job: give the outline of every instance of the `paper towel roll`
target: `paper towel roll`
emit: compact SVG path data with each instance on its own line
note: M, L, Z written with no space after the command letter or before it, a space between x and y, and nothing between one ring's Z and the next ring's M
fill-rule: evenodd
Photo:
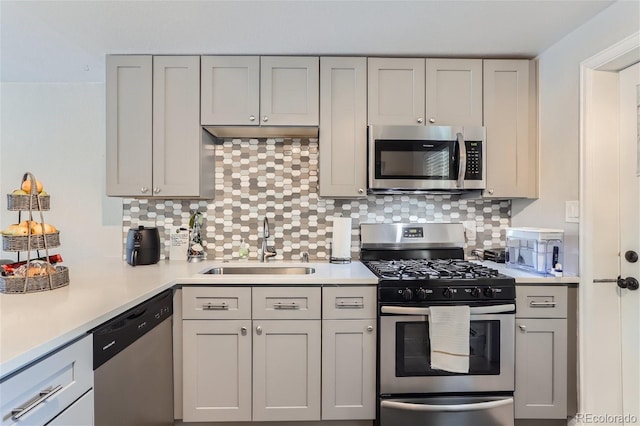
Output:
M331 256L331 260L346 261L350 261L351 257L351 225L352 221L351 218L337 217L333 217L333 227Z

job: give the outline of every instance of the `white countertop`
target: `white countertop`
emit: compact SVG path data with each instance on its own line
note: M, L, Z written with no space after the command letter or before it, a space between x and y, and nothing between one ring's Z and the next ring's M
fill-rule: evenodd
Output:
M534 273L519 269L507 267L505 263L498 263L491 261L473 261L473 262L482 264L490 268L496 269L503 274L515 278L517 284L579 284L579 277L565 275L561 277L557 277L539 274Z
M203 275L198 273L213 266L225 266L258 264L250 261L225 263L213 261L195 263L162 261L158 264L132 267L125 262L115 259L106 259L94 264L77 265L65 262L69 269L70 285L50 291L25 294L0 294L0 378L51 352L61 346L83 335L89 330L164 290L180 284L199 285L237 284L268 285L306 284L315 285L377 285L377 279L360 261L347 264L275 262L259 265L274 266L301 266L315 268L315 273L306 275Z

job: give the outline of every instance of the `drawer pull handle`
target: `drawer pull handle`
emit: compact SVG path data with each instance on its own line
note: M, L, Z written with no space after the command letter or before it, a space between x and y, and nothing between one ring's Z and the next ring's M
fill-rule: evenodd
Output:
M551 301L539 302L531 301L530 304L531 307L554 307L556 306L556 302L555 301Z
M276 309L281 309L279 310L286 309L300 309L300 306L295 302L287 303L281 302L277 302L273 304L275 310Z
M348 302L340 301L336 303L336 308L341 309L363 309L364 307L363 303L359 302Z
M202 308L204 310L228 310L230 306L226 303L222 302L221 304L216 304L208 303L203 305Z
M41 391L38 398L26 406L16 408L11 411L13 421L14 420L18 420L36 407L55 395L57 393L63 389L63 385L59 385L54 387L50 387Z

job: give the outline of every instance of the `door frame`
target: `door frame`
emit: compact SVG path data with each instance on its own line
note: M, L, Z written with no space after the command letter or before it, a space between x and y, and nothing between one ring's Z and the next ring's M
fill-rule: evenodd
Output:
M605 276L596 276L594 261L601 260L598 244L591 236L593 229L597 226L596 219L601 218L605 203L600 199L594 198L593 193L599 175L593 172L607 166L602 163L606 160L594 153L597 144L602 142L603 132L613 131L614 144L616 157L618 150L618 129L612 130L613 120L602 119L598 114L604 112L597 108L599 102L603 102L603 85L617 84L617 74L611 73L611 79L600 71L618 71L640 60L640 30L582 62L580 70L580 181L579 268L580 284L579 288L578 339L579 379L579 403L578 412L598 414L597 411L610 408L599 404L600 397L615 399L616 394L622 396L622 374L620 336L613 336L609 342L614 343L617 338L618 345L612 344L610 348L597 347L599 339L591 337L606 332L598 313L602 313L606 308L602 298L598 297L598 291L614 291L616 283L593 283L594 279L613 279L618 276L613 270L607 271ZM603 356L593 356L594 350L607 352L607 357L604 361L610 376L613 369L618 382L617 390L598 385L599 376L602 374ZM620 317L609 315L609 335L616 335L610 332L612 324L617 324L619 331ZM617 117L617 108L611 114ZM617 197L617 187L612 191ZM619 272L619 260L616 267ZM621 397L619 405L622 411ZM598 388L602 390L598 396Z

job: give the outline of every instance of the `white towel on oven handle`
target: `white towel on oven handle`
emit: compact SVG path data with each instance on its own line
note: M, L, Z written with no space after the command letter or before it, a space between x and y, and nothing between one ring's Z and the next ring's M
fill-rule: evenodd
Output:
M429 308L430 310L428 318L429 324L429 333L431 368L456 373L469 373L469 354L470 306L460 305L458 306L433 306Z

